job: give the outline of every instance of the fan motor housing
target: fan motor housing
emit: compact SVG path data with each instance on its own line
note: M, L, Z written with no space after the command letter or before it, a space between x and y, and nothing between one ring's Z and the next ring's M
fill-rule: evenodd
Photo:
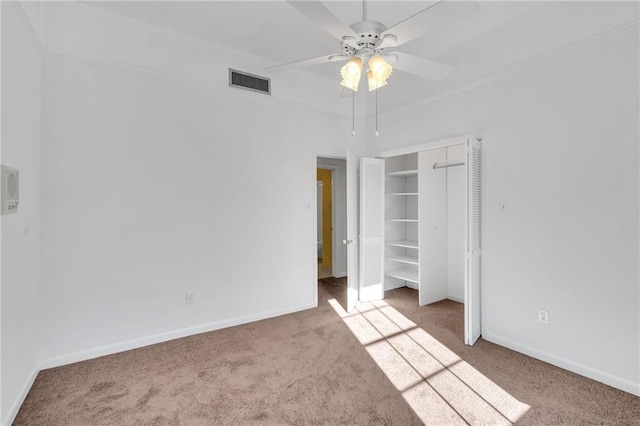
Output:
M358 35L356 43L359 48L369 47L375 49L381 42L380 34L388 29L383 23L375 21L361 21L355 23L350 26L353 31Z

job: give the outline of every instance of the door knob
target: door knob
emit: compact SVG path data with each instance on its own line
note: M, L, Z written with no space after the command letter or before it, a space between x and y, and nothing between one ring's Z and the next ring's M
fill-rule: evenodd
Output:
M348 244L352 244L353 242L353 240L349 240L345 239L343 240L343 244L347 245Z

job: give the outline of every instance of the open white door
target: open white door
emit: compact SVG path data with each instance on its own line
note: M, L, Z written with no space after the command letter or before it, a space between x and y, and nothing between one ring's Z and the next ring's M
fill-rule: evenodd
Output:
M347 245L347 311L352 312L359 298L358 241L358 176L359 158L349 151L347 151L346 162L346 191L347 239L342 242Z
M362 158L360 165L360 276L360 301L367 301L380 300L384 298L384 228L385 197L384 190L385 176L384 169L385 163L383 159Z
M481 213L480 209L481 205L480 177L481 173L481 151L480 142L474 138L467 139L466 150L467 192L467 215L466 240L465 285L465 344L472 346L481 335L481 302L480 298L481 258Z

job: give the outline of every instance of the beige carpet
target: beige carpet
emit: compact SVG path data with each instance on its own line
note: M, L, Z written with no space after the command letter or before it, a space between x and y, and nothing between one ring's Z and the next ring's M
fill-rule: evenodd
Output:
M360 342L326 299L343 298L344 280L327 279L320 282L318 308L250 324L190 337L41 372L16 418L15 425L225 425L265 424L423 424L397 388L372 358L371 350ZM419 308L416 291L404 288L387 293L386 302L419 327L413 329L432 336L512 398L530 407L519 420L519 424L586 424L639 425L640 398L628 394L481 340L471 349L462 343L462 305L447 301ZM433 419L439 419L438 407L433 406Z

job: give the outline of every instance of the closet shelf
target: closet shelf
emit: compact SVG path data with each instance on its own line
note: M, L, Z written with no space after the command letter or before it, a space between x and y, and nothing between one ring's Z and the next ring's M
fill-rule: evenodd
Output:
M387 260L395 261L397 262L415 265L419 265L419 260L418 256L414 256L403 254L400 254L396 255L391 255L386 257Z
M418 243L417 241L407 240L402 240L398 241L387 241L387 244L393 246L406 248L417 249L419 248Z
M416 196L419 194L416 192L408 192L404 193L389 193L385 195L394 196Z
M389 221L394 222L402 222L413 223L417 223L418 221L418 219L399 218L394 218L390 219L386 219Z
M417 176L418 172L418 170L402 170L404 171L399 171L387 173L387 176L392 177L404 177Z
M387 271L385 275L392 277L419 284L419 278L418 271L414 269L402 268L398 269Z

